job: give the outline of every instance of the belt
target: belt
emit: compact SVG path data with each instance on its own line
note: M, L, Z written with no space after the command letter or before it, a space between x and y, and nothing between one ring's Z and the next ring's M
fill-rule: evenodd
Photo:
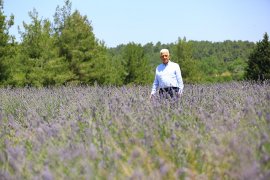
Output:
M160 88L160 91L163 92L168 92L174 90L175 92L179 92L179 87L167 87L165 88Z

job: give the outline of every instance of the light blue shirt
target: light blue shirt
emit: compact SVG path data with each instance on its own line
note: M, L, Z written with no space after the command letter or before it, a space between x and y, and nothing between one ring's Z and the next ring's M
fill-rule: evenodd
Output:
M166 65L164 64L163 63L157 66L155 74L155 79L152 88L151 94L155 94L158 88L175 87L179 87L179 93L182 93L184 86L179 65L176 63L169 61Z

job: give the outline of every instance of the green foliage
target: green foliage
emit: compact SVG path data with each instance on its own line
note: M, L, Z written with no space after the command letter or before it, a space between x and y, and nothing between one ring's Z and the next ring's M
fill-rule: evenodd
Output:
M93 59L95 47L97 43L96 43L92 29L86 17L81 16L77 10L65 20L63 28L57 40L57 43L60 49L60 57L65 58L70 70L74 75L74 78L69 81L80 81L80 78L84 82L91 81L91 77L89 72L94 67Z
M143 48L140 44L130 43L124 48L124 52L123 57L126 74L125 80L125 84L133 83L140 84L147 84L151 82L151 74L149 61L146 58L145 53Z
M9 29L14 23L14 17L15 16L11 15L9 21L4 14L3 9L4 2L1 0L0 1L0 86L4 80L5 81L8 77L8 73L7 69L8 65L6 61L8 60L6 59L10 56L11 48L13 47L11 47L14 43L9 41L13 39L11 38L13 37L9 36Z
M263 80L270 79L270 44L269 37L267 33L265 33L262 41L259 41L256 45L256 47L249 57L248 66L246 70L246 76L248 79L257 80Z
M228 67L227 65L229 72L233 73L232 74L232 79L235 80L240 80L244 79L245 74L245 70L247 66L247 62L240 58L238 58L236 59L228 62Z
M103 64L99 64L100 66L100 69L102 69L103 76L105 77L103 83L103 84L108 85L115 85L119 86L124 85L125 73L125 68L122 62L121 54L115 54L111 52L110 53L108 49L106 51L108 52L107 57L105 60L107 61L105 68L101 66Z
M180 66L182 75L185 82L185 83L196 82L197 82L201 81L201 78L202 76L199 70L198 66L198 62L194 60L192 55L193 53L192 43L186 41L186 38L183 39L179 38L177 44L175 45L174 56L172 56L172 60L175 60Z
M58 57L58 51L55 45L55 40L52 36L51 24L49 20L40 20L38 17L38 12L34 9L29 15L32 21L30 24L24 23L24 31L21 30L20 32L22 39L22 43L18 47L18 52L13 56L12 63L9 67L10 75L7 81L7 84L18 86L38 86L36 87L63 84L68 79L72 76L67 67L67 64L62 60L64 59Z
M60 34L62 31L65 25L65 23L68 17L70 17L71 13L72 4L69 0L65 0L65 4L64 6L60 8L60 6L57 6L56 11L54 15L54 30L57 35L61 35Z
M81 16L79 12L76 11L69 16L64 12L62 12L65 16L61 18L65 21L60 23L61 25L60 32L57 37L57 44L59 48L59 56L64 58L70 70L74 76L68 80L71 83L76 83L93 84L97 82L101 84L107 84L109 79L114 76L110 73L115 73L110 63L108 56L107 51L103 44L96 39L94 35L92 27L86 16ZM120 83L117 77L113 83L117 84ZM69 12L67 7L62 9ZM61 17L61 12L56 16Z

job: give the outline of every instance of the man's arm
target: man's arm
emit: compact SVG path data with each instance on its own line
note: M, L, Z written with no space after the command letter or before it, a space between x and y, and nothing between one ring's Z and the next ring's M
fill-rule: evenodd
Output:
M159 85L157 77L157 75L155 75L155 77L152 87L150 98L152 98L156 93L157 89Z
M183 90L184 86L182 77L180 67L177 63L176 76L176 77L178 84L179 90L178 94L180 94L180 96L183 92Z

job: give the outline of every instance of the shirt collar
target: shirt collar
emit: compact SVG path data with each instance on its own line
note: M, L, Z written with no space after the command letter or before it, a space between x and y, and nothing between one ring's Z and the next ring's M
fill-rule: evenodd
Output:
M165 66L169 65L170 61L170 59L167 64L164 64L163 62L164 67Z

